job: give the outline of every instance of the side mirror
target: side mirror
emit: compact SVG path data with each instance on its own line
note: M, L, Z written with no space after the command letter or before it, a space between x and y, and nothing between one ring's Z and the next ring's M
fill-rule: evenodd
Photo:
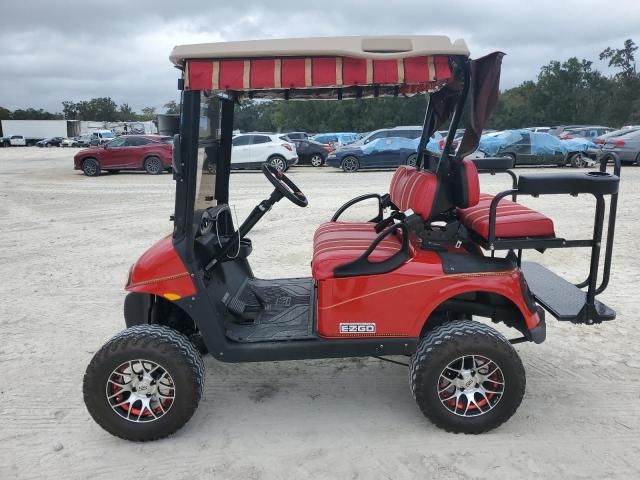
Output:
M181 157L181 138L180 134L175 134L173 138L172 166L173 178L175 180L182 180L183 176L183 165Z

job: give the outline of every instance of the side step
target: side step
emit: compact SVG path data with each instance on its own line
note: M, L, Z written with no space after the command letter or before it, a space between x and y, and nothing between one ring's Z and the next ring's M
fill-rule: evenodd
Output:
M615 319L616 312L596 299L594 305L588 305L585 292L536 262L523 262L521 268L528 285L536 300L542 306L557 319L561 321L570 321L574 323L584 323L591 324Z

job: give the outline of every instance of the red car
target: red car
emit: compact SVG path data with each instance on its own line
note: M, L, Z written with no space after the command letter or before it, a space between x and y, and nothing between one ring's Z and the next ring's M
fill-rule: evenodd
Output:
M172 153L172 138L168 136L152 135L129 135L116 138L104 145L97 146L82 150L74 156L74 169L83 171L85 175L92 177L100 175L102 169L113 173L122 170L144 170L150 174L160 174L171 167Z

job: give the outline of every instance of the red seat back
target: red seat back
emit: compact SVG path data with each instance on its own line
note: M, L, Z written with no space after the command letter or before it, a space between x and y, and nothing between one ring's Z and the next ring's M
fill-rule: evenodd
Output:
M424 220L428 220L431 214L437 187L437 179L436 175L429 171L418 171L416 168L408 166L399 166L392 179L389 192L391 201L399 210L403 212L410 209L415 213L420 215Z
M456 207L463 209L469 208L478 204L480 197L480 191L478 171L474 162L468 159L464 159L463 161L452 165L452 196Z

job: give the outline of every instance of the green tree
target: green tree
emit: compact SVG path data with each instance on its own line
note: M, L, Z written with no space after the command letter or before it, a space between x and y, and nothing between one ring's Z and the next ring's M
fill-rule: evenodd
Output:
M62 102L64 118L68 120L73 120L77 119L79 113L77 104L72 101L67 100Z
M179 114L180 112L180 108L176 101L172 100L164 104L165 113L168 114Z
M156 118L156 111L155 107L144 107L140 116L139 114L139 119L143 121L147 121L152 120Z
M125 121L136 120L137 116L133 109L126 103L120 105L118 112L118 119L121 121Z

